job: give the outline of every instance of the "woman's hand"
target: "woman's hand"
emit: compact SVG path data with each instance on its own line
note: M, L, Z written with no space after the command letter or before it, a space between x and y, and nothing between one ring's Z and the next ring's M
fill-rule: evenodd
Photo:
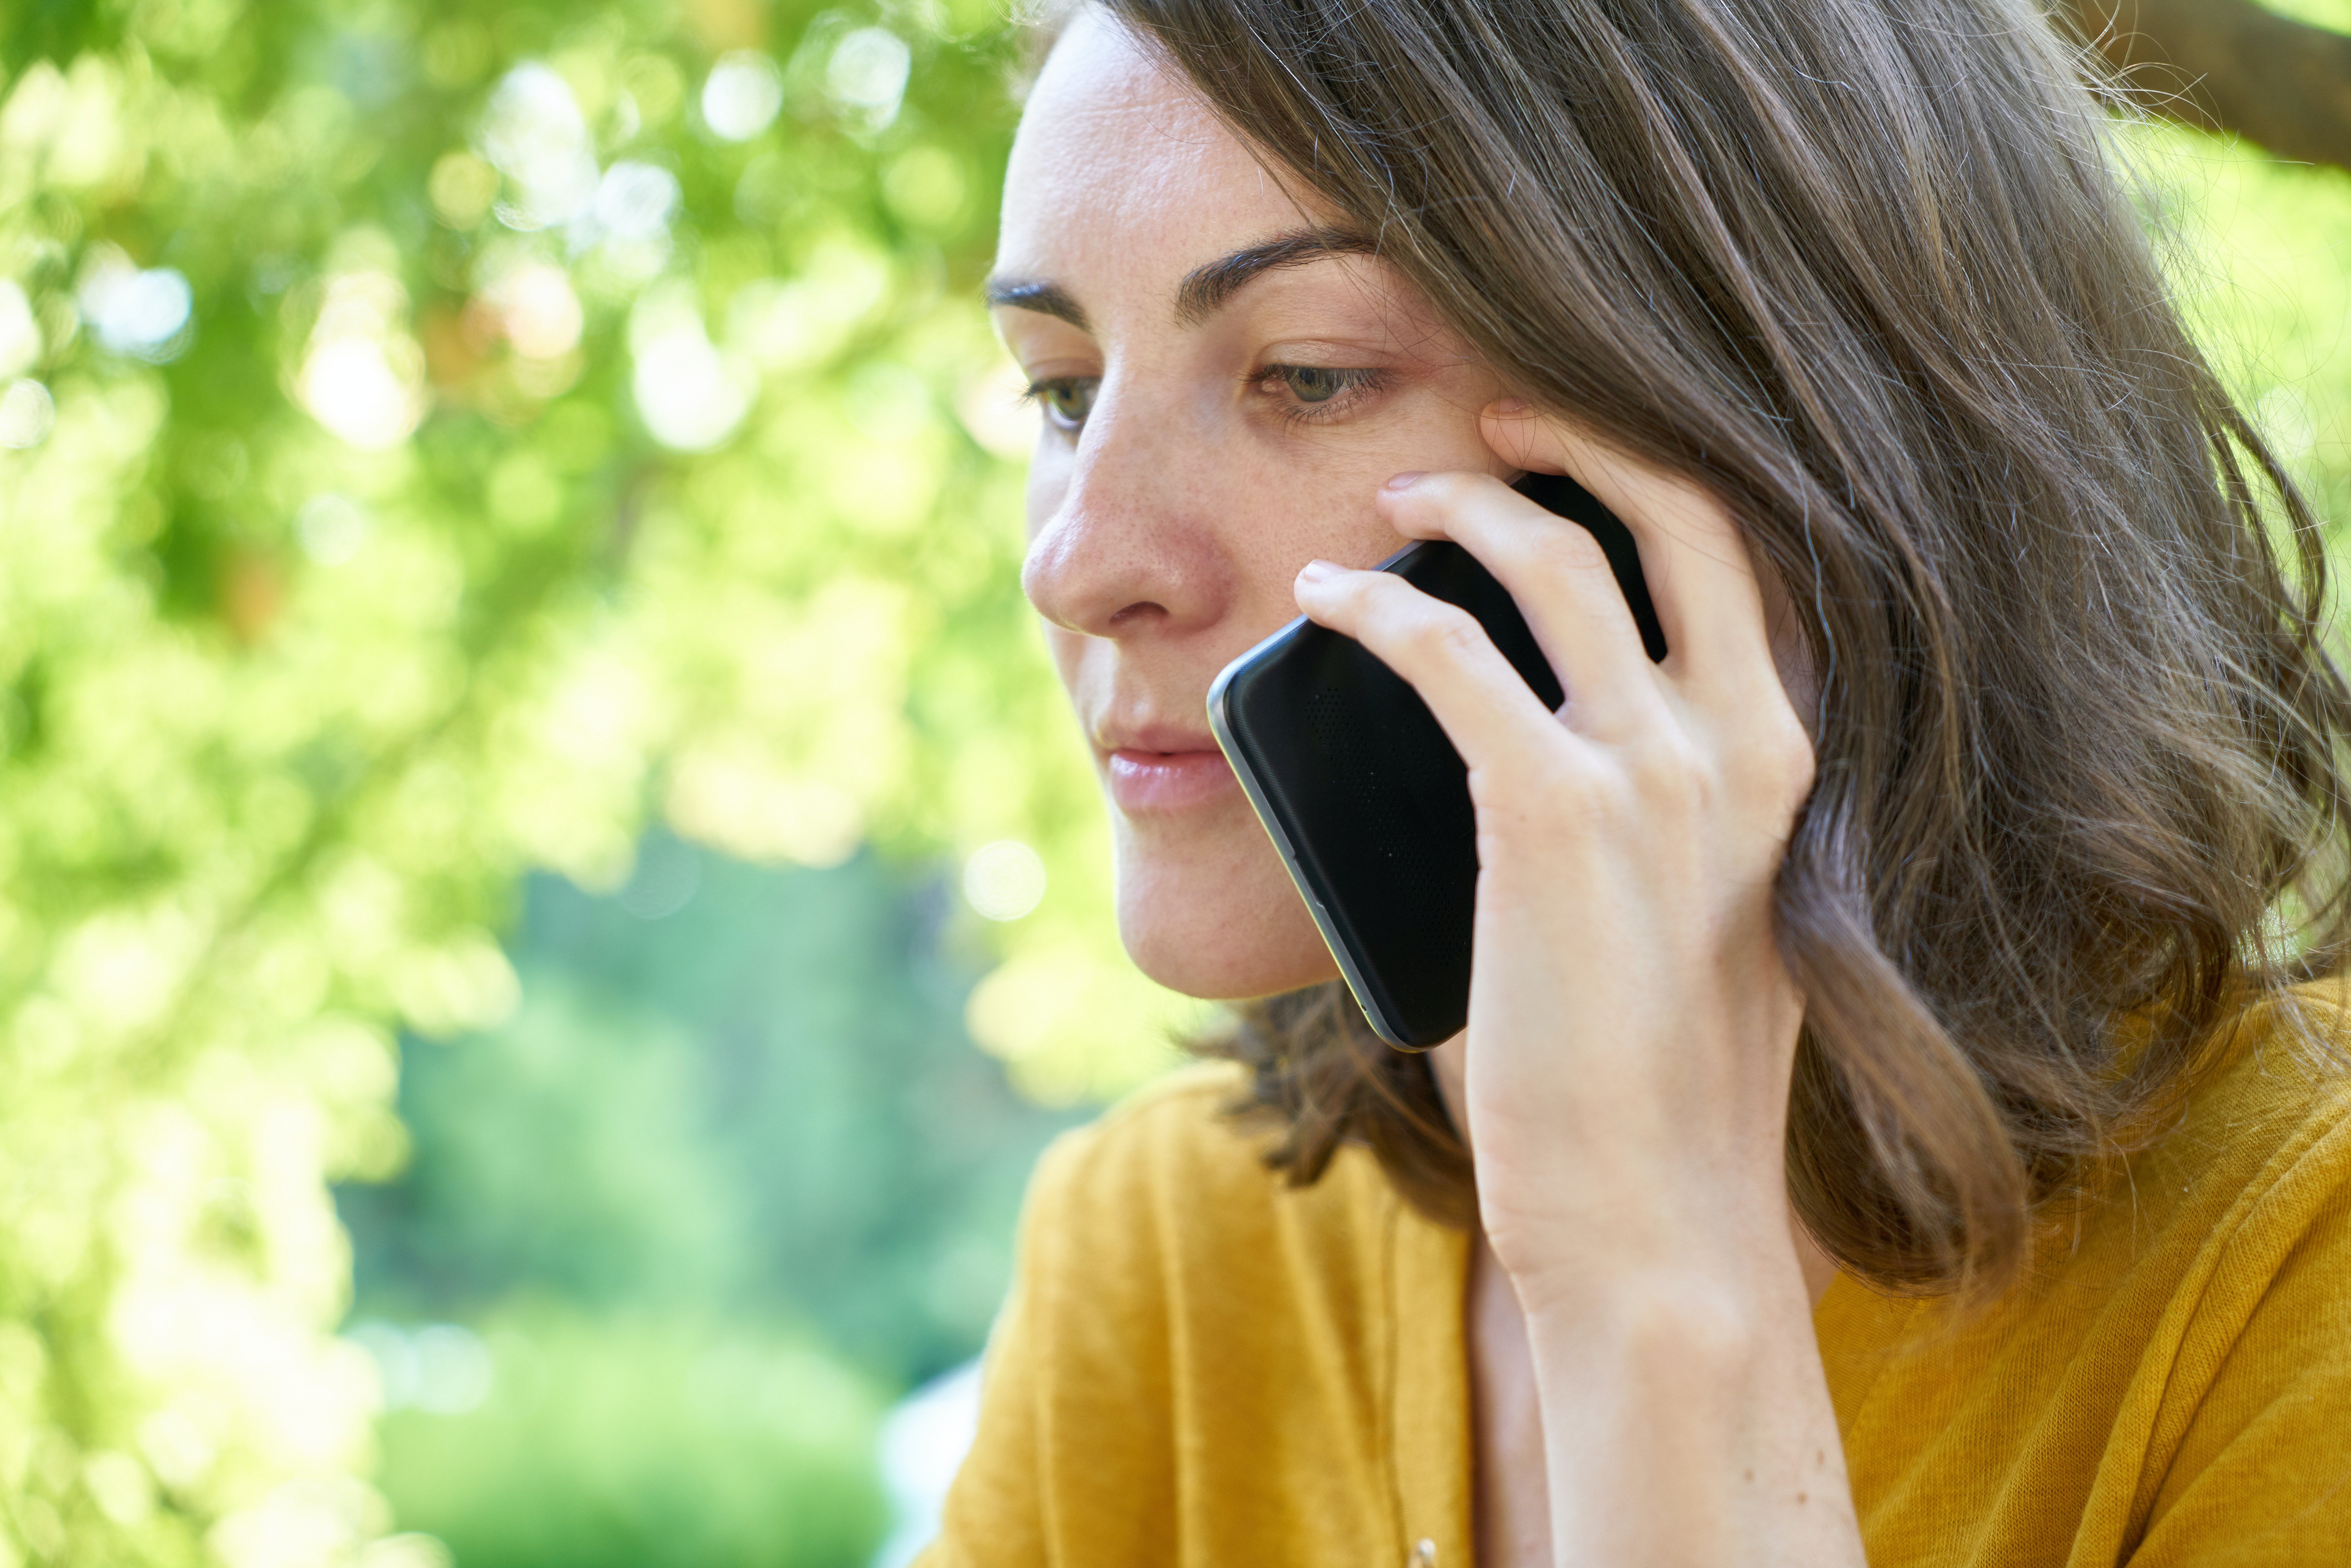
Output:
M1572 475L1632 529L1669 652L1653 664L1597 540L1484 474L1399 475L1379 502L1401 533L1456 540L1483 562L1514 596L1567 693L1560 712L1548 712L1469 616L1391 575L1312 565L1298 580L1297 602L1313 620L1357 638L1420 692L1468 764L1480 867L1463 1090L1485 1229L1529 1320L1551 1472L1554 1549L1561 1561L1713 1562L1860 1559L1784 1189L1786 1104L1802 1002L1776 951L1771 887L1813 774L1812 747L1774 654L1764 592L1735 520L1703 489L1600 447L1565 422L1497 404L1483 419L1488 442L1515 466Z
M1776 668L1761 588L1738 527L1716 500L1690 485L1601 450L1558 420L1488 415L1489 440L1516 465L1571 475L1594 492L1633 531L1670 653L1653 664L1596 538L1484 474L1398 476L1379 498L1385 516L1407 537L1455 539L1495 573L1521 608L1568 695L1561 712L1548 712L1467 612L1430 598L1393 574L1309 568L1296 596L1309 616L1359 640L1419 690L1466 760L1479 828L1480 871L1467 1046L1467 1103L1486 1226L1499 1260L1523 1287L1563 1268L1573 1280L1593 1248L1667 1263L1708 1236L1736 1256L1760 1228L1786 1228L1782 1163L1787 1091L1802 1003L1774 946L1770 897L1791 824L1811 782L1812 748Z

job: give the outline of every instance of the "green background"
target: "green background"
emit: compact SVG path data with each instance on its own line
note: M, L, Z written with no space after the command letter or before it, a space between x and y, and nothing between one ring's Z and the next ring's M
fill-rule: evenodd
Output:
M1018 591L1019 458L1029 418L973 296L990 250L1017 44L983 0L814 9L743 0L565 5L21 0L0 10L0 1564L860 1563L889 1526L872 1440L893 1400L976 1352L1003 1286L1020 1179L1052 1131L1163 1066L1188 1010L1131 971L1111 933L1100 807ZM2131 132L2182 291L2233 379L2332 517L2351 517L2351 180L2177 131Z

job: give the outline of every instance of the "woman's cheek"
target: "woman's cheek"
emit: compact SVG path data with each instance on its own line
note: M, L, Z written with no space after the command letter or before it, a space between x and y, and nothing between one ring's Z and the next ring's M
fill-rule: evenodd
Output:
M1061 506L1067 489L1070 455L1058 434L1049 427L1042 429L1031 455L1025 487L1026 537L1032 541Z

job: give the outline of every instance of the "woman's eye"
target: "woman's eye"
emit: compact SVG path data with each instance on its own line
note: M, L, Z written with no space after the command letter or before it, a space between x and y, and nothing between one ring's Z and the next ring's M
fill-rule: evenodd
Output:
M1041 404L1049 423L1063 431L1076 431L1090 413L1100 384L1098 378L1058 378L1033 382L1028 393Z
M1268 366L1252 378L1261 391L1283 402L1285 414L1294 420L1332 416L1357 402L1353 394L1375 391L1383 379L1379 370L1275 364Z
M1349 372L1325 367L1277 367L1275 372L1301 402L1308 403L1324 402L1347 389L1358 372Z

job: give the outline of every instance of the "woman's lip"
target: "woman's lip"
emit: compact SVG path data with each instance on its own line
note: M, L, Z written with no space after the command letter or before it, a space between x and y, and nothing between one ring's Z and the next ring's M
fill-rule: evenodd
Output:
M1120 810L1129 813L1178 811L1207 803L1237 788L1237 781L1223 753L1214 748L1162 751L1123 746L1107 753L1105 768L1110 794Z

